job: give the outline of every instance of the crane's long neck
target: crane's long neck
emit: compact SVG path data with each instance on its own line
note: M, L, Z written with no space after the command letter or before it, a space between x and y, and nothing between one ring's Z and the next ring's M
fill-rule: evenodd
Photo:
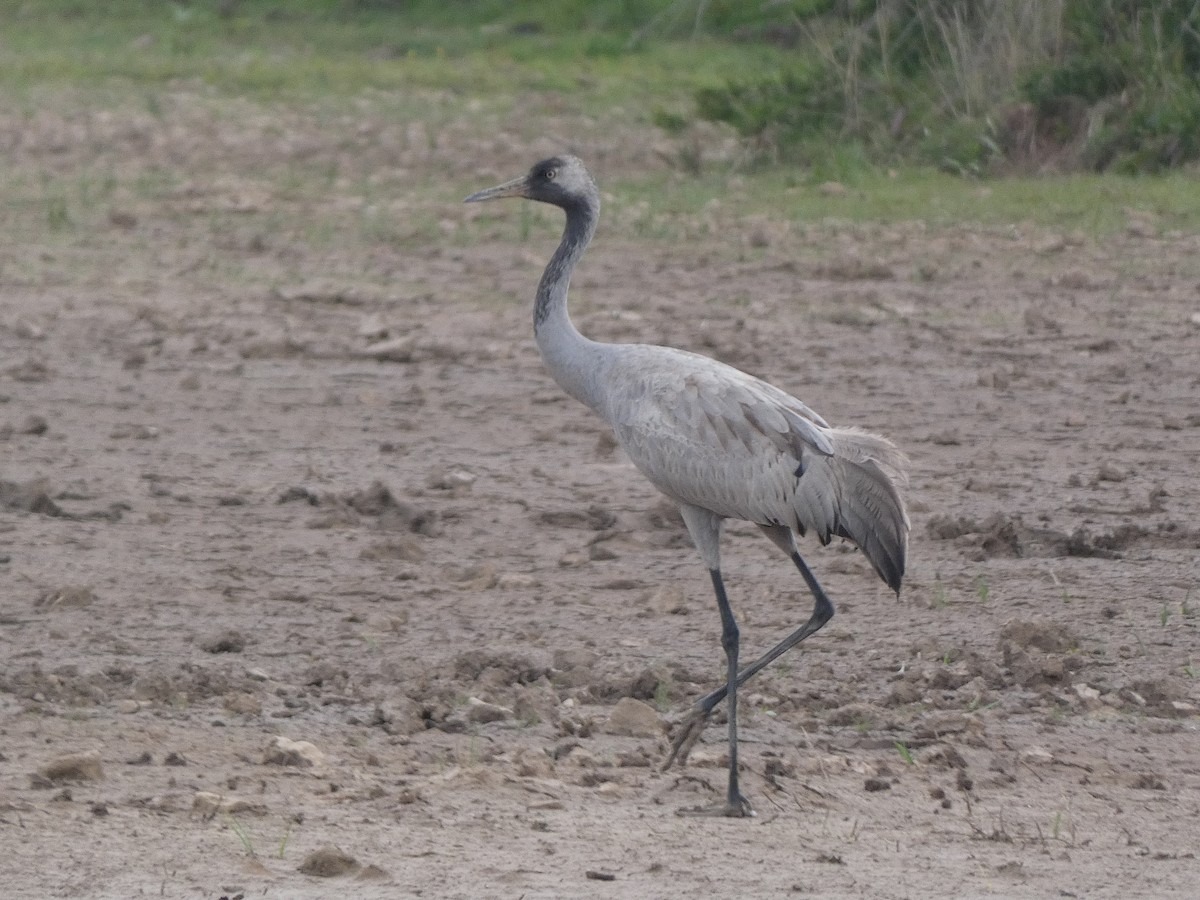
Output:
M599 213L599 197L590 197L566 209L566 224L562 239L545 270L538 287L534 312L534 329L536 341L544 361L554 378L567 393L595 410L599 410L601 397L598 379L600 375L605 345L588 339L581 335L572 323L567 310L567 300L570 278L595 232Z

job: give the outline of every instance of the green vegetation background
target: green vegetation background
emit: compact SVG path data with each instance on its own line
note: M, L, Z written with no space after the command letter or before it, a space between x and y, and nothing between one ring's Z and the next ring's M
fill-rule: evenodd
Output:
M1196 216L1190 168L1200 151L1200 4L1182 0L1051 0L1032 4L985 0L804 0L747 3L740 0L300 0L199 0L195 2L44 0L0 4L0 91L10 108L37 109L51 91L77 91L92 97L142 91L152 106L154 91L180 81L199 82L218 92L273 103L326 103L369 94L436 90L465 113L472 101L519 117L540 98L565 97L580 114L603 118L615 110L674 135L702 120L726 122L745 138L750 201L773 197L781 185L839 180L871 189L819 200L853 218L961 217L996 220L1028 218L1092 230L1117 226L1122 205L1149 206L1184 227ZM698 189L672 192L671 204L700 203L707 180L724 174L688 169ZM1015 175L982 195L970 181L993 175ZM1023 176L1067 173L1052 188ZM1173 171L1181 175L1146 181L1132 176Z

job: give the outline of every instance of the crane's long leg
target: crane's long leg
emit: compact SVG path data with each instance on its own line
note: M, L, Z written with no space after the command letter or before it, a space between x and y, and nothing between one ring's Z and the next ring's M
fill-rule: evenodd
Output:
M832 602L799 553L793 549L790 554L815 599L814 610L808 621L759 658L728 679L726 683L698 700L673 741L671 753L663 766L664 772L679 758L685 761L691 749L699 738L714 708L729 694L735 702L735 689L793 647L817 631L832 618L834 611ZM714 572L714 584L718 583L719 573ZM733 723L734 710L731 704L730 716ZM722 597L723 591L719 591L718 597Z
M728 742L729 772L726 804L722 807L687 810L684 814L697 814L741 817L754 815L752 808L739 789L737 726L737 700L739 640L739 629L727 597L720 571L714 568L710 572L722 623L722 644L727 660L727 681L722 690L722 697L728 695Z
M709 509L681 503L680 510L690 534L709 570L716 597L722 624L722 643L727 663L727 677L721 696L728 696L729 779L726 803L718 807L680 811L684 813L741 817L753 815L753 810L738 789L737 700L739 637L739 629L725 590L720 570L719 540L723 520Z

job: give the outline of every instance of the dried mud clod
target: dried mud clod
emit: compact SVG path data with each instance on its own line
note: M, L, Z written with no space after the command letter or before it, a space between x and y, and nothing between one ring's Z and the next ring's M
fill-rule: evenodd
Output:
M1053 529L1027 526L1017 517L996 513L982 520L944 515L932 516L927 525L928 535L939 540L957 540L975 549L970 558L981 561L992 558L1050 558L1073 557L1116 559L1125 551L1143 546L1200 547L1200 530L1186 528L1172 522L1161 523L1153 529L1137 524L1124 524L1104 533L1094 534L1082 526L1069 533Z
M328 846L315 850L308 854L298 867L298 871L306 875L325 878L344 876L354 874L360 871L362 867L356 859L338 848L332 846Z
M1068 675L1082 669L1086 661L1082 655L1072 652L1079 647L1079 637L1067 626L1051 621L1036 621L1014 620L1007 623L1001 630L999 645L1004 665L1016 683L1029 688L1042 688L1062 684L1067 681Z
M58 784L64 782L77 782L101 780L105 777L100 754L98 750L88 750L62 755L46 763L38 769L37 774L49 784Z
M363 517L373 520L376 528L387 531L409 531L429 537L439 536L442 532L441 518L437 510L396 496L382 481L374 481L367 488L342 494L323 494L303 486L292 486L279 495L277 502L283 504L300 502L322 510L307 524L313 528L349 527L360 524Z
M66 514L61 507L51 499L46 481L40 479L26 482L0 481L0 508L17 511L28 512L53 517L61 517Z

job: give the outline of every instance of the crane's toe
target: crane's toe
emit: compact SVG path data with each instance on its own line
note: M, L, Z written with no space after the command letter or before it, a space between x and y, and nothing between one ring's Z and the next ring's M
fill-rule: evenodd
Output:
M677 810L677 816L694 816L740 818L748 818L755 817L756 813L747 799L739 793L722 803L711 806L690 807Z
M681 765L685 765L691 751L699 739L708 722L710 711L700 707L695 707L681 723L673 741L670 754L662 767L662 771L667 771L678 760Z

